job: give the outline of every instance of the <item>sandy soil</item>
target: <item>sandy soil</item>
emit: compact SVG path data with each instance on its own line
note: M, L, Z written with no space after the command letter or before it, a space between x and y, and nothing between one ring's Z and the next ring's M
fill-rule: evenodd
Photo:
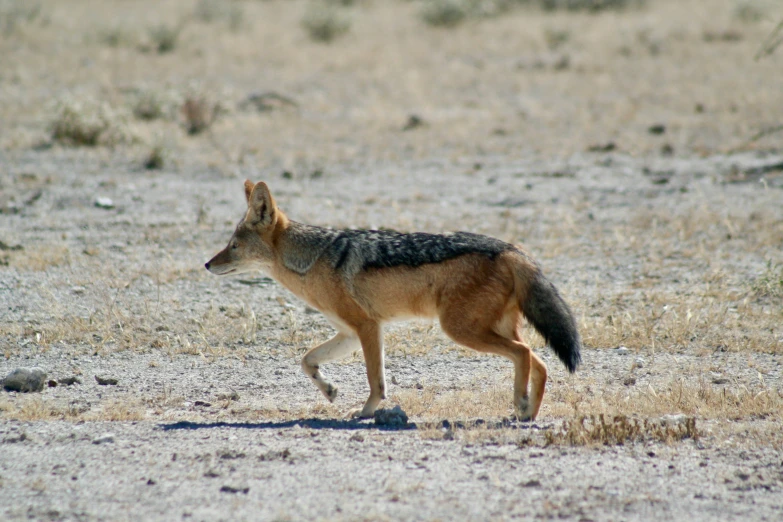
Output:
M770 9L760 21L742 21L735 2L716 2L708 14L700 2L650 2L643 8L592 15L527 7L451 29L432 29L419 20L417 2L369 2L348 8L352 29L330 45L311 42L300 26L306 2L231 2L243 9L243 24L190 18L197 3L164 2L155 10L138 3L43 2L41 15L0 37L0 118L0 377L19 367L41 367L58 385L33 394L0 392L0 518L46 520L429 520L547 518L578 520L776 520L783 516L782 359L783 347L783 153L777 133L753 137L780 124L782 54L751 60L777 14ZM367 386L360 356L325 368L341 392L330 406L298 369L302 352L332 333L326 321L264 275L216 278L202 264L224 245L243 210L243 179L267 180L281 207L296 221L339 227L387 227L405 230L470 230L525 244L574 307L585 342L584 365L571 376L533 333L530 337L551 370L547 397L535 424L510 422L511 364L455 346L430 323L391 325L386 334L389 398L383 406L401 405L411 419L404 429L342 419L366 398ZM62 100L78 100L85 113L95 99L113 108L111 130L122 138L94 147L70 147L53 140L49 126ZM694 418L697 433L682 437L647 429L617 444L604 432L570 439L563 434L580 418L601 415L656 425ZM209 132L187 136L178 105L193 92L221 106ZM149 51L149 26L186 20L176 49L167 55ZM174 111L150 122L131 116L143 91L170 98ZM297 102L264 112L242 108L249 94L273 90ZM157 144L165 151L163 169L145 170L142 162ZM105 31L127 30L117 47L105 44ZM425 124L402 130L415 113Z

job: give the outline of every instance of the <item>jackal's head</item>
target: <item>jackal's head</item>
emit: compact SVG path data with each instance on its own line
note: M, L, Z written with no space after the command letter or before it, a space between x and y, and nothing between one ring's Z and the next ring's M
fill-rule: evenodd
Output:
M278 208L266 184L262 182L254 184L246 179L244 186L248 207L246 214L237 227L226 247L205 264L206 269L217 275L234 274L270 268L275 258L274 239L276 235L276 230L286 218Z

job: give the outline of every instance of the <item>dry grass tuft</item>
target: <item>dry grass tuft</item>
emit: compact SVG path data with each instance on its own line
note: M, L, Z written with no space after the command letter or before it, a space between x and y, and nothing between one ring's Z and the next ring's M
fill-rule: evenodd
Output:
M70 406L52 402L37 395L33 396L19 395L13 400L6 398L0 401L0 417L9 420L31 421L48 420L77 420L82 412L80 408Z
M128 125L127 115L106 103L67 99L58 103L56 110L56 115L49 126L52 139L56 142L69 146L95 146L104 145L111 146L132 141L132 134Z
M739 0L734 7L732 15L743 23L755 23L763 20L767 13L766 6L757 0Z
M419 15L425 23L432 26L449 28L457 26L469 19L479 19L499 16L507 12L514 7L524 4L526 0L428 0L424 5Z
M39 272L44 271L52 267L68 264L71 262L71 254L69 249L63 245L42 245L31 248L10 252L8 256L8 265L21 270Z
M324 43L328 43L344 35L349 31L351 24L350 18L344 11L330 4L317 4L310 7L301 22L302 26L307 32L311 40Z
M145 156L143 160L143 165L146 170L158 170L163 169L167 162L168 150L161 144L155 144Z
M242 6L237 2L227 2L223 0L199 0L194 9L193 16L202 23L207 23L226 22L232 30L236 30L240 28L243 22L245 14Z
M128 47L134 46L137 42L137 38L135 34L127 29L123 24L105 28L98 31L97 36L97 41L111 48Z
M429 0L423 7L421 13L421 17L424 22L431 26L448 28L455 27L465 21L469 15L469 7L468 2L461 0Z
M8 35L14 32L23 26L32 24L38 21L43 21L42 11L42 7L40 2L29 0L5 0L0 3L0 32L4 35Z
M182 102L181 97L171 92L162 92L151 88L140 93L133 103L133 114L137 119L149 121L163 119L170 119L174 117L177 108Z
M190 135L197 135L209 129L214 122L217 114L217 104L212 103L204 96L188 96L185 100L182 106L182 114L184 118L184 124L186 132Z
M659 417L663 415L680 414L702 418L722 420L783 419L783 391L768 387L762 382L757 386L735 385L715 385L711 381L699 376L684 378L671 381L668 385L627 388L594 386L573 382L569 384L562 382L552 386L544 401L545 415L568 419L573 416L608 415L638 415L646 417Z
M15 397L0 399L0 418L8 420L29 421L38 421L63 420L75 422L80 421L133 421L144 420L146 416L144 408L140 401L134 398L107 400L96 409L91 409L87 404L76 402L66 403L62 401L36 395L36 396L19 395Z
M776 298L783 297L783 264L773 264L772 261L768 261L765 272L754 281L751 285L751 290L756 296L763 297L771 297Z
M647 0L539 0L543 9L551 11L560 10L598 12L625 9L631 7L639 7L645 4Z
M84 420L89 421L137 421L144 420L146 416L145 410L137 399L129 399L121 400L117 399L108 401L102 404L100 409L96 411L90 411L84 415Z
M149 28L148 33L152 46L153 50L159 54L166 54L174 51L178 44L179 38L185 25L181 23L176 26L165 24L160 24Z
M628 443L653 441L657 442L672 443L688 438L698 440L699 436L695 417L673 416L656 419L643 419L621 415L608 416L603 414L580 416L570 420L566 420L558 430L548 430L545 434L546 443L550 445L560 445L585 446L597 444L608 445L622 445Z

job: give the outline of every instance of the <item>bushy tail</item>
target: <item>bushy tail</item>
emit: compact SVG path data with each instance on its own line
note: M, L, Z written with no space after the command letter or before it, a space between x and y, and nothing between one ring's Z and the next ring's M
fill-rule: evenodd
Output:
M520 305L522 312L527 319L543 337L569 371L573 373L581 362L580 348L581 342L574 317L569 307L552 283L543 275L538 267L523 261L523 266L518 269Z

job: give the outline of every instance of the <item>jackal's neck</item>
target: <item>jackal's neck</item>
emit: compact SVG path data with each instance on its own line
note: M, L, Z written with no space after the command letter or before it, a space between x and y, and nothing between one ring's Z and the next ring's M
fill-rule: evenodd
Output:
M281 264L287 269L302 275L306 274L327 249L339 232L334 230L300 223L285 218L286 226L282 229L275 243Z

